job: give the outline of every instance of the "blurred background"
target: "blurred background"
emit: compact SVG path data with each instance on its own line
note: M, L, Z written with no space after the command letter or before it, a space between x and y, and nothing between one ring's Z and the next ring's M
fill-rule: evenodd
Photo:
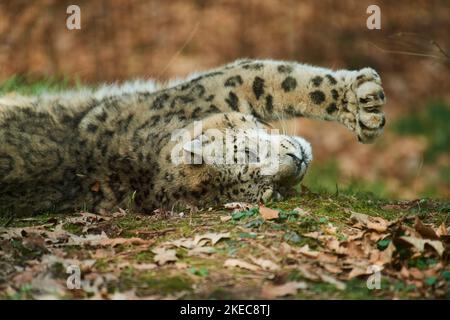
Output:
M283 124L292 133L301 134L311 141L315 155L314 163L305 183L309 189L345 192L370 192L378 196L411 199L422 197L450 198L450 4L447 0L388 1L242 0L74 0L1 0L0 5L0 94L26 93L30 94L76 86L151 77L162 80L217 66L239 58L267 58L292 60L334 68L359 68L371 65L382 77L388 102L386 106L387 122L385 133L374 145L361 145L344 127L337 124L302 119ZM81 8L81 30L67 30L66 25L66 9L73 3ZM367 30L367 6L377 4L381 9L381 30Z

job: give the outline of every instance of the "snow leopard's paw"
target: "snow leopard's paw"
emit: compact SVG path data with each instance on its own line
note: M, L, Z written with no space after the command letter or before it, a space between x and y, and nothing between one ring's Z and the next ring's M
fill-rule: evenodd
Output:
M381 80L376 71L370 68L365 68L360 70L356 76L352 89L355 94L356 98L357 111L356 118L356 131L358 136L358 140L363 143L370 143L381 134L386 123L385 116L382 110L383 105L386 103L386 98L381 84Z

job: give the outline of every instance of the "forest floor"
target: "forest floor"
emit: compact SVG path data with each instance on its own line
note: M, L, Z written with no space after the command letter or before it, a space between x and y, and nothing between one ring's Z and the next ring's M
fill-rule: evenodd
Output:
M450 204L426 199L410 201L388 201L365 195L315 193L302 186L302 191L297 197L263 206L254 206L238 203L203 211L175 212L156 210L152 216L122 211L99 215L83 212L72 215L51 214L25 218L1 218L0 240L0 297L8 299L66 299L79 298L102 299L339 299L450 298L450 237L448 228Z

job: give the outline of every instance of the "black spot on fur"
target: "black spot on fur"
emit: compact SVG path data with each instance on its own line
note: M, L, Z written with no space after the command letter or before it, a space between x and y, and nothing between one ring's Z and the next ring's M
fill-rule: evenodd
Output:
M214 99L215 96L213 95L208 96L205 100L205 101L210 102Z
M316 91L310 92L309 96L313 103L319 105L325 101L325 95L322 91L318 90L314 90Z
M93 99L85 110L73 116L73 117L66 115L63 116L63 123L67 124L69 126L73 127L77 127L79 124L89 112L90 111L97 106L98 102L97 100Z
M281 85L283 89L285 92L289 92L295 89L297 85L297 82L295 78L288 76L282 83Z
M62 121L64 124L68 124L73 121L71 120L74 119L70 116L66 114L62 117Z
M330 114L331 114L337 111L338 110L336 106L336 103L332 102L334 103L330 103L326 109L327 113Z
M267 95L266 98L266 109L270 114L273 110L273 99L272 95Z
M242 65L250 63L252 60L248 59L244 59L240 61L239 61L238 65Z
M206 90L204 86L200 84L198 84L194 86L191 91L190 94L196 96L194 97L199 97L199 98L203 96Z
M87 127L87 130L92 133L95 133L97 131L98 127L98 126L93 124L89 124Z
M337 83L336 79L331 75L329 74L327 74L326 77L331 85L336 85Z
M243 84L243 81L241 76L239 75L235 75L237 76L233 76L227 79L224 84L227 87L236 87Z
M259 70L263 68L264 66L264 64L260 63L252 63L244 65L241 67L247 70Z
M293 105L288 105L284 110L287 115L299 117L300 116L302 116L302 113L300 111L296 111Z
M193 83L191 82L187 82L189 83L186 83L180 86L179 89L180 91L184 91L192 87Z
M97 120L99 120L99 121L103 122L107 119L107 115L106 112L103 111L101 114L96 115Z
M166 100L167 101L169 97L170 96L166 93L165 93L158 96L153 103L152 108L155 109L160 109L164 108Z
M7 154L4 154L0 155L0 177L6 176L8 174L13 170L14 166L14 158L11 156Z
M180 95L182 96L178 96L173 99L171 104L170 106L172 109L176 107L180 107L185 106L183 105L193 102L195 99L193 97L186 95Z
M219 108L218 107L214 105L210 105L210 107L208 109L207 113L217 113L221 112Z
M105 137L110 138L114 135L114 131L110 130L105 130L103 133Z
M291 73L293 71L293 67L289 65L279 65L277 68L278 72L283 73Z
M193 119L197 119L199 116L202 109L200 107L196 107L193 111L191 117Z
M151 122L150 126L154 126L159 123L159 122L161 119L162 118L158 115L153 116L151 118Z
M197 82L203 79L213 77L218 75L222 75L223 73L224 72L217 71L216 72L212 72L201 75L196 78L192 79L190 83L195 82Z
M259 77L255 77L252 87L256 98L259 99L264 93L264 79L263 79Z
M339 94L337 90L336 89L332 89L331 92L332 98L335 100L337 100L339 96Z
M235 93L230 91L229 94L228 98L225 99L226 102L232 110L237 111L239 111L239 105L238 107L239 101L239 100L236 94Z
M117 130L121 132L126 132L128 129L129 124L131 123L134 117L133 113L132 115L131 113L126 119L122 119L118 121L117 126Z
M261 115L255 110L253 105L249 102L248 101L248 105L250 109L250 113L256 118L259 120L260 118L261 120Z
M312 78L311 81L315 87L319 87L321 84L323 80L324 79L320 76L316 76Z

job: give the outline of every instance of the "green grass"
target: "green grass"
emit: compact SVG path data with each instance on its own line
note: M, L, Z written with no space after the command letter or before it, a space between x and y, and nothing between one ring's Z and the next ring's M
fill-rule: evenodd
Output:
M27 95L38 95L47 92L56 92L64 90L73 87L81 87L81 82L77 79L72 79L68 77L62 78L63 79L51 78L44 79L37 81L30 81L23 77L19 76L14 76L0 84L0 95L13 92L15 93Z
M370 196L374 196L378 198L387 198L390 196L384 182L379 180L369 182L360 177L361 178L344 179L339 169L336 161L328 161L324 163L315 163L313 162L306 175L303 183L312 191L320 193L327 193L351 195L360 195L365 194Z

